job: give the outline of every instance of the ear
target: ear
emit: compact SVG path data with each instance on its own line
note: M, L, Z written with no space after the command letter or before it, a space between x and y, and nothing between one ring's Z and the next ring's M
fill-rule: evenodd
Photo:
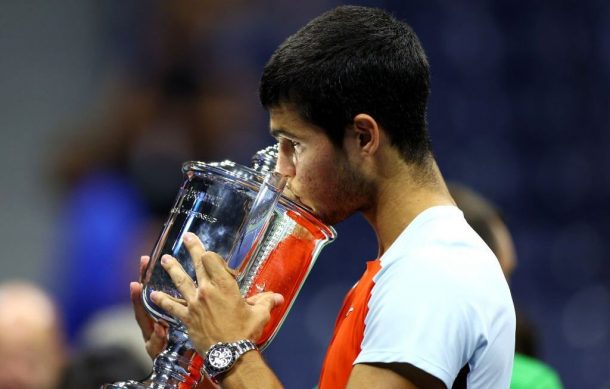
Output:
M362 114L362 113L355 116L353 121L354 125L354 129L358 147L361 152L370 155L372 155L376 153L379 147L380 139L380 129L378 124L374 118L367 114Z

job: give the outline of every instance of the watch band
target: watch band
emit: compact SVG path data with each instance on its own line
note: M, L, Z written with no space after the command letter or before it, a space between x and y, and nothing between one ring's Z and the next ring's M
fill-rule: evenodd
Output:
M234 347L235 347L237 355L236 357L238 357L249 351L251 351L257 349L257 347L252 341L245 339L232 343L229 344Z

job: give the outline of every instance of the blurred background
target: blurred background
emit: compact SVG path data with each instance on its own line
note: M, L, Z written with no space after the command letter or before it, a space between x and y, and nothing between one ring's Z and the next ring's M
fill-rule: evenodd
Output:
M22 279L37 286L55 301L68 355L79 356L80 365L70 367L81 372L129 349L137 363L126 375L148 369L139 335L128 308L128 282L137 278L139 255L149 253L181 181L181 161L230 159L247 165L253 152L273 142L267 131L267 114L258 104L257 89L261 70L276 46L310 19L343 2L327 0L289 2L277 0L173 1L104 0L21 1L5 0L0 3L0 207L1 283ZM606 1L395 1L351 1L384 8L412 25L425 47L432 67L432 89L428 120L435 153L447 180L467 184L495 203L502 211L515 240L518 262L511 284L515 300L533 323L538 336L537 355L558 371L566 388L610 388L610 165L610 3ZM324 353L343 296L376 255L376 240L358 215L336 227L340 237L322 253L281 332L265 353L268 361L288 388L311 388L316 384Z

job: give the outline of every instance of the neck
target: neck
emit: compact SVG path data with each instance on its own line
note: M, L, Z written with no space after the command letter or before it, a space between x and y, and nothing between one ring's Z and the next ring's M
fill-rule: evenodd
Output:
M434 160L430 160L429 171L423 174L417 170L421 169L408 165L402 164L392 171L393 173L379 179L374 206L362 213L376 232L379 246L379 257L384 253L416 216L430 207L442 205L456 205L450 195L443 178Z

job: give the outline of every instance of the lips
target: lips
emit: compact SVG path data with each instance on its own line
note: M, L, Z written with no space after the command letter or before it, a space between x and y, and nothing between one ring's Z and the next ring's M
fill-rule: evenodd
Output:
M292 189L289 184L287 184L283 192L284 195L291 200L296 202L301 203L300 197L297 195L295 193Z
M294 192L290 186L289 182L284 189L283 194L286 197L292 201L298 204L311 212L315 214L313 209L302 201L300 196L299 196Z

